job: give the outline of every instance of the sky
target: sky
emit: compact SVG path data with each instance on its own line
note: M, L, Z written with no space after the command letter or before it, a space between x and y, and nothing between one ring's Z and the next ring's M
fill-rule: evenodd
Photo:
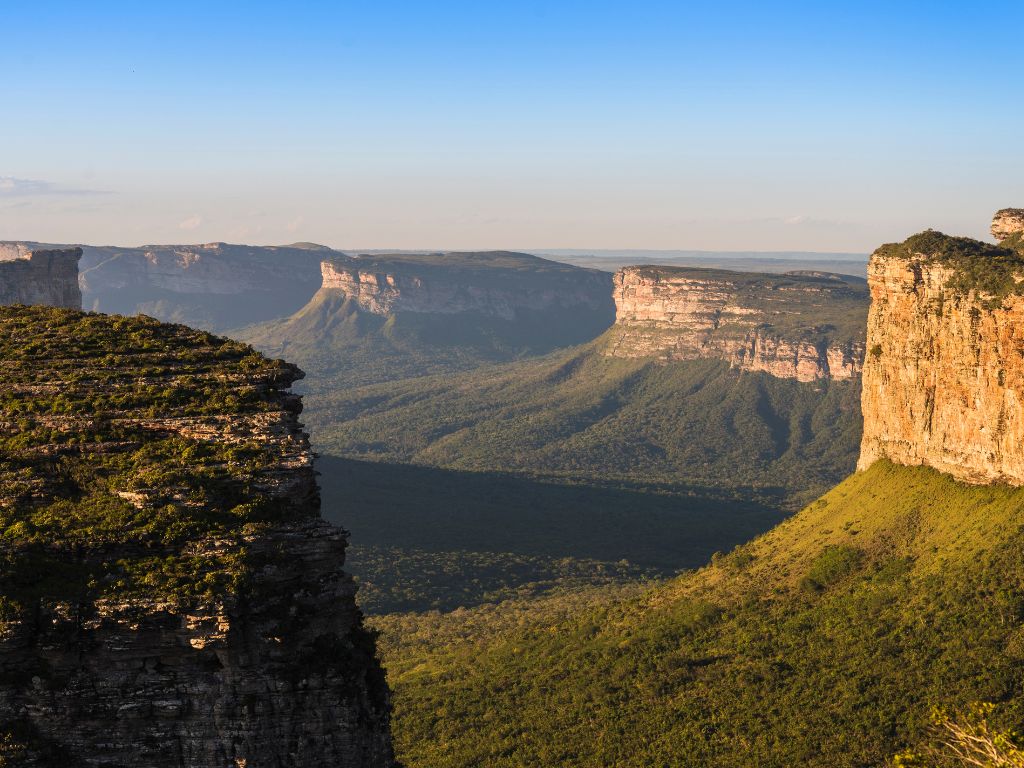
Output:
M340 248L797 250L865 252L928 227L982 238L996 208L1024 205L1023 2L832 2L445 2L47 2L0 4L0 97L0 239L127 245L224 241L265 244L312 241Z

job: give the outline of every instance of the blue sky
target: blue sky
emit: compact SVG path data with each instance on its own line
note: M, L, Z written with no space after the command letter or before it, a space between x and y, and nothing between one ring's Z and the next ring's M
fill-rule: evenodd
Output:
M0 9L4 43L0 48L0 239L132 244L223 240L266 244L310 239L343 248L669 248L864 251L927 226L981 236L995 208L1024 204L1024 153L1021 143L1024 3L629 3L340 2L215 4L185 3L4 3Z

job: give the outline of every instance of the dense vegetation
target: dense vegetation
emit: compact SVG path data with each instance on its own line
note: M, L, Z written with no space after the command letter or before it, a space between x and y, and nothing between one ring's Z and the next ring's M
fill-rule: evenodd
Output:
M1019 236L1009 238L998 246L964 237L949 236L935 230L929 230L912 236L902 243L886 244L876 251L880 256L901 258L922 257L928 262L940 264L953 270L954 274L949 284L951 289L965 293L975 291L985 295L995 307L1008 295L1022 293L1021 284L1016 278L1024 273L1024 250Z
M262 492L272 480L288 447L259 440L259 430L245 431L247 422L284 407L281 391L297 375L293 366L263 358L244 345L181 326L163 324L147 317L125 318L40 307L1 307L0 312L0 558L0 600L7 618L39 600L82 600L114 595L187 600L222 594L245 575L244 536L295 512L287 501ZM212 552L183 545L215 535L226 540ZM232 439L220 436L231 423Z
M306 390L312 393L328 392L377 383L468 370L487 364L520 359L591 339L606 329L611 322L613 310L591 313L569 310L542 312L509 319L472 312L448 314L401 312L386 316L365 312L336 292L321 291L301 310L289 318L239 330L231 334L272 355L281 356L299 364L311 374Z
M325 514L353 532L346 567L361 580L360 604L371 613L435 609L447 610L517 595L532 595L590 584L605 585L654 576L664 576L704 564L716 550L726 550L765 531L782 518L776 504L751 500L742 492L675 484L670 486L637 483L552 481L496 472L470 472L375 462L365 462L325 456L318 462Z
M476 311L454 313L397 311L386 316L366 311L339 289L323 288L293 316L237 330L231 334L274 356L286 357L310 373L311 391L329 391L380 382L467 370L489 363L510 361L589 341L607 329L614 320L614 306L611 296L611 275L517 253L489 252L481 253L397 254L368 255L341 260L342 267L384 275L396 275L403 281L423 280L439 289L454 284L464 295L493 290L522 302L529 296L578 293L588 301L564 307L555 302L546 309L515 307L514 317Z
M763 537L715 560L710 566L661 585L578 591L442 614L377 616L396 706L395 734L401 757L408 766L795 766L860 766L885 764L898 752L926 741L933 706L961 711L977 701L1000 702L998 730L1024 723L1024 489L964 486L927 468L900 468L882 461L848 480Z
M602 356L601 341L541 358L451 376L416 379L359 388L315 392L306 397L306 419L322 452L365 460L422 464L461 470L514 472L538 477L676 485L741 490L747 498L777 504L789 497L806 502L832 485L853 469L860 436L859 391L857 382L807 384L756 373L736 372L720 361L700 360L664 365L648 360L624 360Z

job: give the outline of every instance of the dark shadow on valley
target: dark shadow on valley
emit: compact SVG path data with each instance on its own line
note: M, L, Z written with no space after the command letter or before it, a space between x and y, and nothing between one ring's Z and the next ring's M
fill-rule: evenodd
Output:
M644 486L622 482L570 482L493 472L468 472L411 465L368 462L323 455L318 459L324 516L351 531L353 546L398 548L434 552L469 551L563 558L583 558L611 562L625 560L666 575L705 564L715 551L726 551L768 530L786 516L773 501L783 495L770 489L724 489L684 486Z

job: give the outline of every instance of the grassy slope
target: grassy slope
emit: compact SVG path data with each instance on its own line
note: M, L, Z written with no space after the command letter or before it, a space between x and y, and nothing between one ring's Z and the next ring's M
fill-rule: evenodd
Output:
M325 510L353 532L352 569L367 586L360 599L369 612L447 608L582 583L604 584L642 575L667 575L706 563L713 553L746 541L778 522L781 512L815 496L853 470L860 433L858 393L854 383L812 385L733 371L720 361L694 361L667 365L602 357L599 342L536 359L464 373L307 394L305 418L325 459L320 462Z
M931 470L879 464L851 478L769 533L703 569L638 594L636 590L583 592L443 614L378 617L396 703L395 736L407 766L676 766L880 766L901 745L915 741L932 703L960 705L977 700L1005 701L1010 718L1024 718L1024 489L964 486Z
M641 360L619 360L600 355L600 341L538 359L482 369L457 376L425 378L352 389L315 392L306 398L306 416L322 452L375 461L406 462L471 471L498 470L536 475L672 483L739 488L752 495L774 499L796 493L809 500L843 477L853 468L860 432L858 392L855 383L805 384L754 373L738 373L719 361L693 361L663 365Z

